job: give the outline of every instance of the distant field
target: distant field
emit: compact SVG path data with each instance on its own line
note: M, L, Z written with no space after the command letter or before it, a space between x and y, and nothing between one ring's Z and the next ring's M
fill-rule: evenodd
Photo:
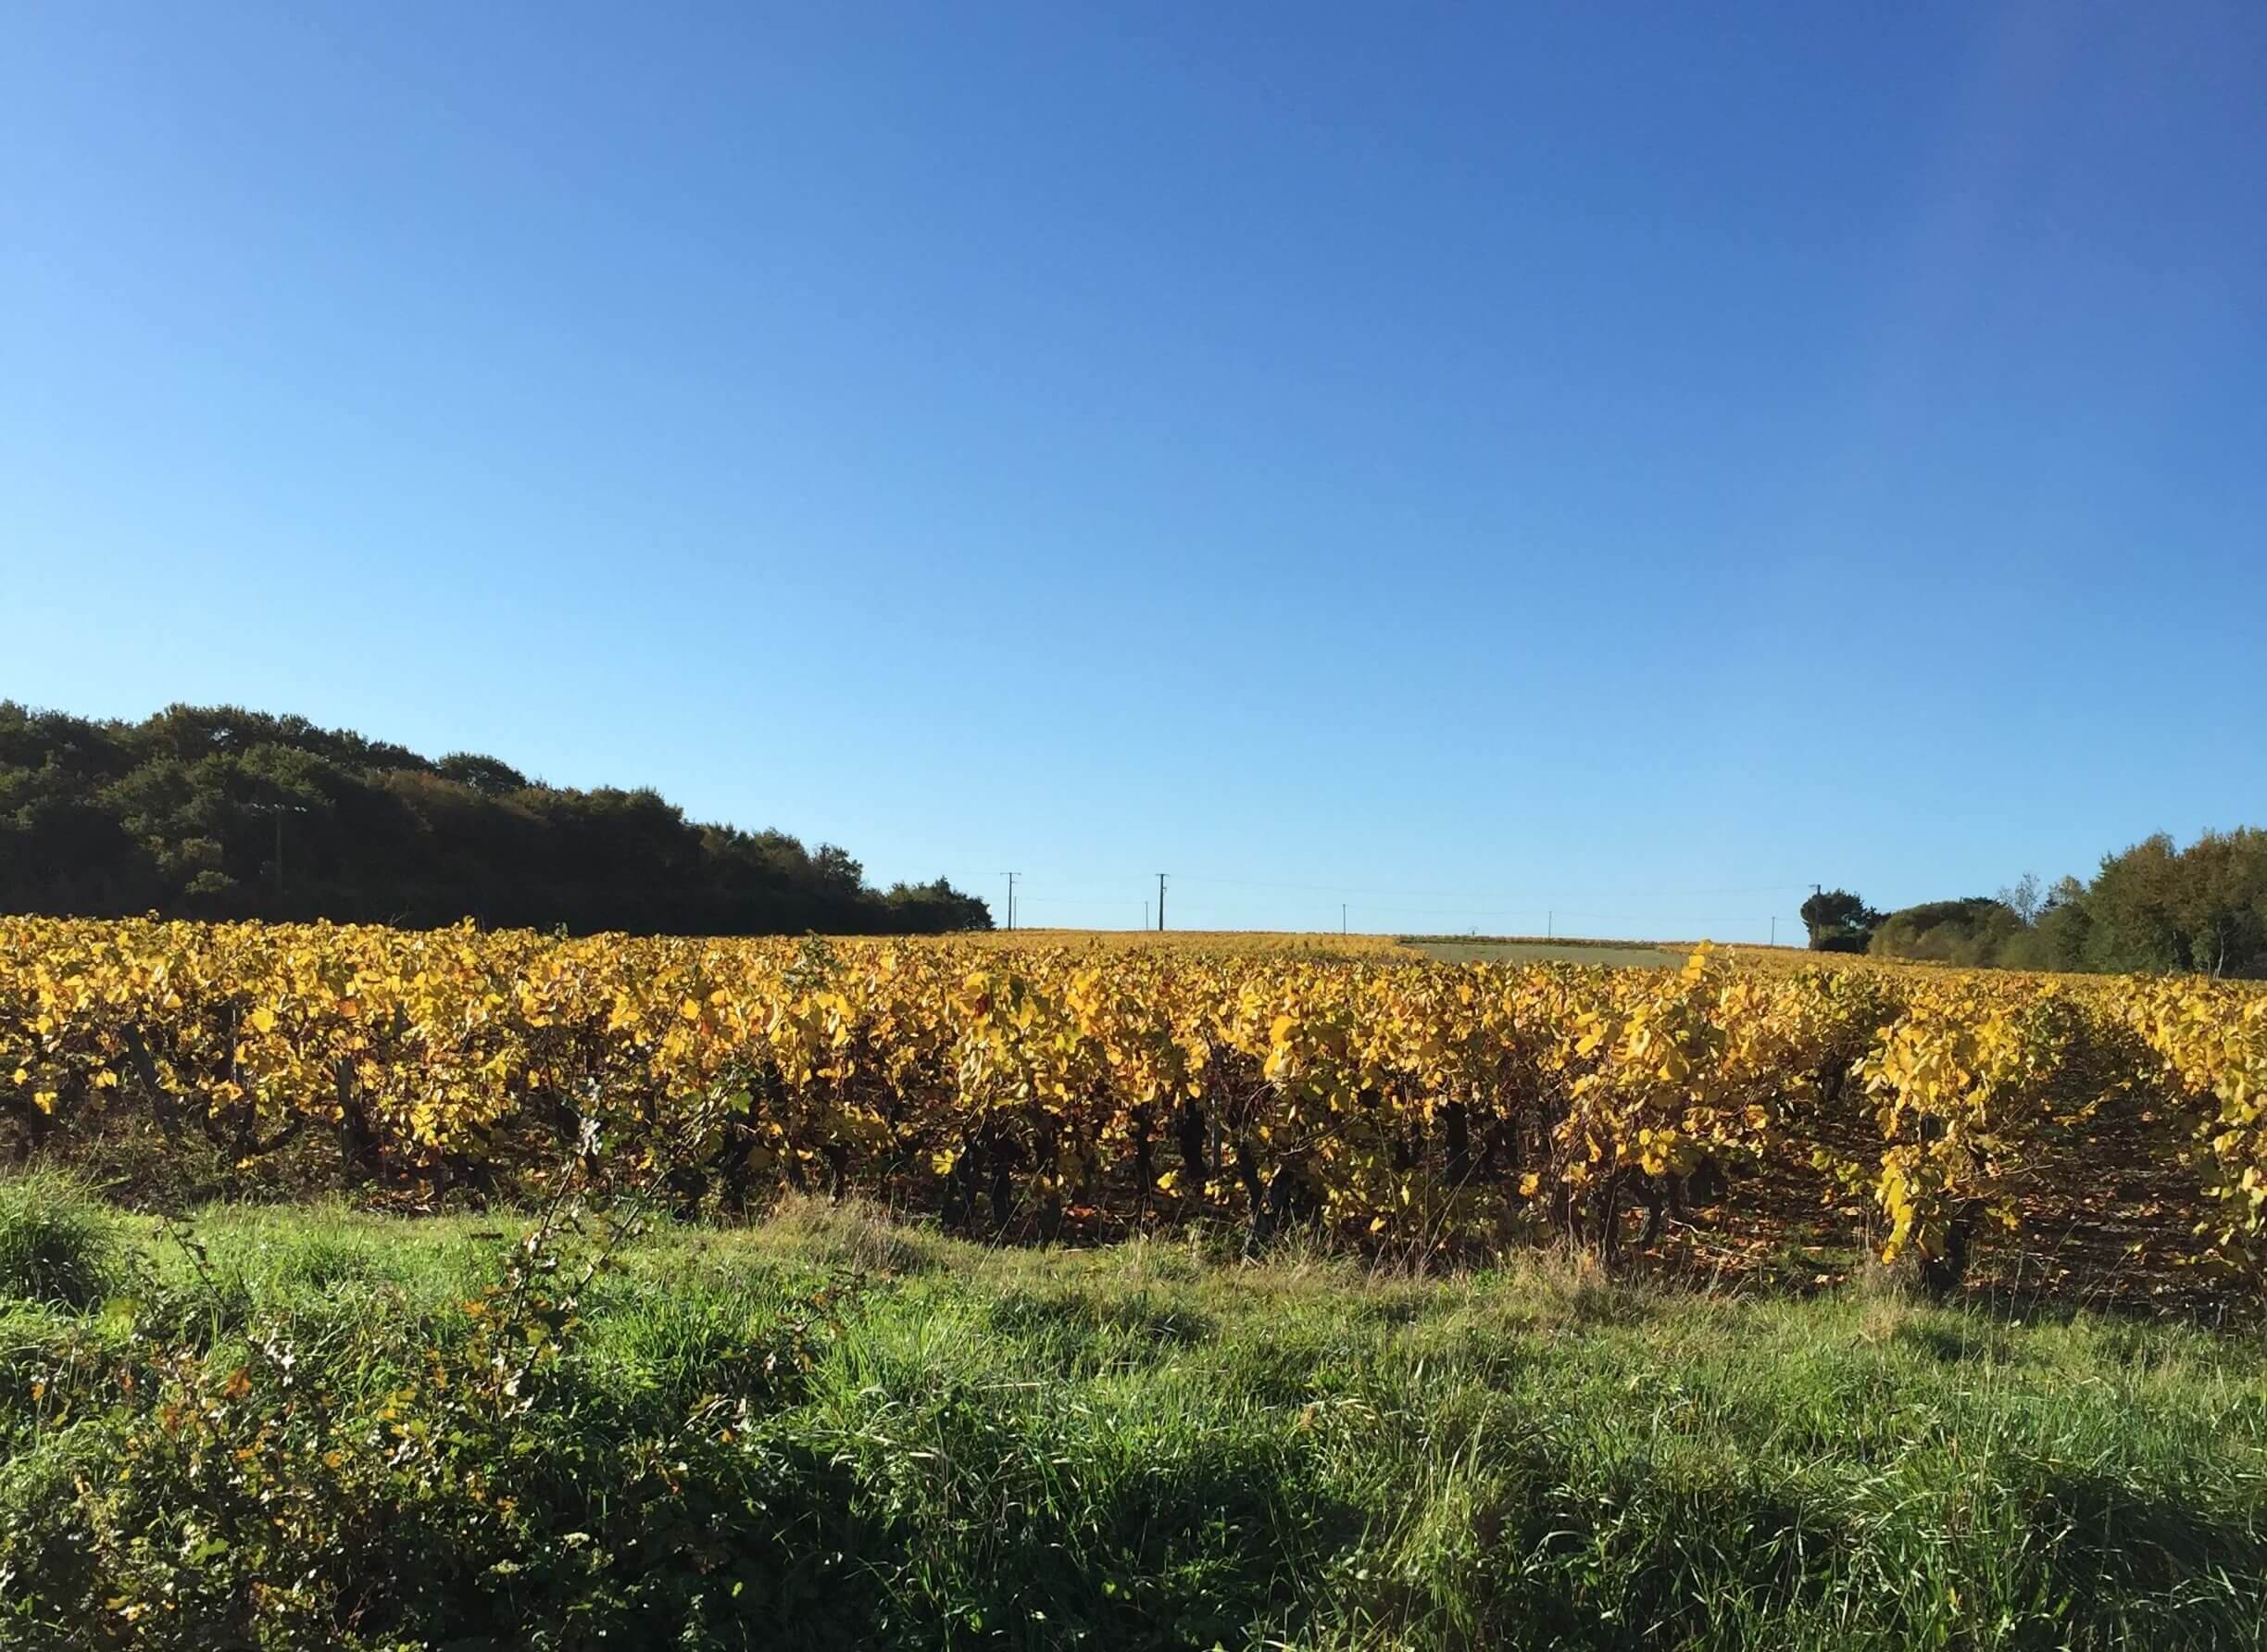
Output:
M1420 957L1441 961L1513 963L1565 961L1595 965L1657 968L1681 962L1690 952L1686 945L1532 937L1401 936L1287 932L1123 931L1033 928L973 937L999 945L1047 949L1117 951L1167 949L1215 954L1365 958L1386 961Z
M1164 949L1239 956L1301 956L1323 957L1363 957L1376 958L1406 957L1406 949L1391 935L1263 931L1019 929L954 936L1004 946L1046 949L1130 951Z
M1400 945L1435 960L1457 963L1469 962L1516 963L1541 961L1564 961L1594 965L1658 968L1680 962L1686 953L1685 948L1662 945L1561 939L1504 938L1405 937Z

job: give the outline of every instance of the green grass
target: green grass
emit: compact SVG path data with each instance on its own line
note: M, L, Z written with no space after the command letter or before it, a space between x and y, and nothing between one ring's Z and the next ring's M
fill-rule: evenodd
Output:
M1381 1277L1319 1255L1241 1266L1177 1243L1056 1253L984 1251L859 1211L801 1205L758 1229L664 1231L633 1245L588 1288L557 1359L509 1402L465 1404L493 1350L464 1305L497 1276L520 1224L491 1219L381 1220L333 1208L211 1210L198 1220L204 1264L138 1220L106 1302L34 1302L0 1275L0 1646L1059 1646L2239 1647L2267 1646L2267 1349L2254 1337L2080 1316L2026 1324L1868 1295L1735 1301L1604 1283L1570 1263L1430 1282ZM182 1421L185 1394L218 1408L208 1422Z
M1434 936L1403 938L1402 945L1434 960L1454 963L1488 963L1571 962L1601 966L1660 968L1681 963L1688 953L1673 946L1584 940Z
M117 1285L121 1258L118 1220L90 1198L79 1183L53 1172L41 1172L0 1180L0 1303L17 1301L83 1308L102 1302Z

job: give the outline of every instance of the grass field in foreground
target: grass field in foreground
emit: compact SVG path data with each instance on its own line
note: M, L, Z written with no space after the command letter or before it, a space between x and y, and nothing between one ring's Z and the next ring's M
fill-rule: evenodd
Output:
M1304 1255L1238 1266L1184 1243L1053 1253L984 1251L851 1209L795 1205L756 1230L664 1230L628 1245L566 1316L543 1309L580 1271L574 1245L516 1299L492 1292L522 1229L499 1218L375 1219L332 1208L212 1209L194 1224L203 1258L134 1219L22 1181L0 1189L0 1645L12 1646L1456 1647L1497 1646L2236 1647L2267 1645L2267 1350L2253 1337L2086 1317L2022 1323L1855 1294L1764 1302L1647 1293L1541 1260L1506 1273L1410 1282Z

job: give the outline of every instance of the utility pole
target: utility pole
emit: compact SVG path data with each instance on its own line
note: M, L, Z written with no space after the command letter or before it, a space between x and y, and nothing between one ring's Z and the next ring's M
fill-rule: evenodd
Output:
M1555 910L1547 910L1547 939L1555 938Z
M1145 932L1149 928L1150 914L1149 909L1149 903L1146 897L1143 905L1142 928Z
M1165 928L1165 897L1167 874L1161 871L1159 874L1158 916L1157 928L1161 932Z
M280 898L284 892L284 845L283 818L286 813L308 813L307 806L273 802L252 807L270 813L274 825L274 848L273 858L275 891Z
M1346 932L1346 904L1342 902L1341 910L1341 933L1343 937Z
M1011 871L1002 874L1008 879L1007 928L1009 932L1015 929L1015 884L1021 873Z

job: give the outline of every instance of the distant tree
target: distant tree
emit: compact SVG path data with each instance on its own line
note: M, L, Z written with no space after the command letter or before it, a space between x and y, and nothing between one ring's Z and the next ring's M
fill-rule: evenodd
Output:
M2207 832L2177 857L2172 907L2186 957L2186 967L2215 976L2267 974L2267 831L2239 829L2230 832Z
M1838 889L1816 893L1800 906L1800 915L1808 932L1810 946L1815 950L1863 951L1867 936L1882 916L1867 906L1860 897L1846 890Z
M527 777L516 769L494 757L472 753L454 753L444 757L435 767L436 773L487 796L497 797L526 789L529 784Z
M2158 833L2103 861L2087 892L2087 906L2092 919L2085 961L2092 968L2115 971L2171 971L2194 968L2174 907L2181 879L2177 850L2170 834Z
M839 846L822 843L809 857L812 872L824 883L840 888L854 889L863 885L863 870L862 864Z
M2075 878L2065 876L2041 894L2031 921L2006 938L1993 961L2003 967L2029 970L2066 971L2084 970L2089 916L2085 906L2086 887Z
M941 877L928 883L914 885L900 882L893 885L882 898L900 921L896 927L902 932L937 932L991 930L995 923L988 905L979 898L957 890Z
M1935 961L1968 967L1985 967L2002 963L2006 951L2029 931L2013 907L1999 899L1977 897L1925 903L1887 914L1872 932L1867 950L1873 956Z
M495 757L458 752L435 762L398 745L241 707L173 706L140 723L94 721L0 701L0 911L110 916L151 911L182 917L307 919L437 924L470 917L493 925L694 933L932 932L988 923L983 904L943 882L876 892L854 856L829 845L813 854L790 834L696 823L651 789L542 787Z
M2034 969L2128 972L2195 972L2233 977L2267 977L2267 830L2238 828L2227 832L2207 831L2184 849L2168 834L2159 832L2105 858L2090 884L2066 876L2044 892L2029 874L1994 901L1939 902L1892 915L1876 933L1875 951L1898 957L1931 957Z
M2026 871L2014 884L2001 889L1997 897L1998 903L2011 910L2024 926L2035 924L2042 907L2045 898L2040 882L2035 873Z

